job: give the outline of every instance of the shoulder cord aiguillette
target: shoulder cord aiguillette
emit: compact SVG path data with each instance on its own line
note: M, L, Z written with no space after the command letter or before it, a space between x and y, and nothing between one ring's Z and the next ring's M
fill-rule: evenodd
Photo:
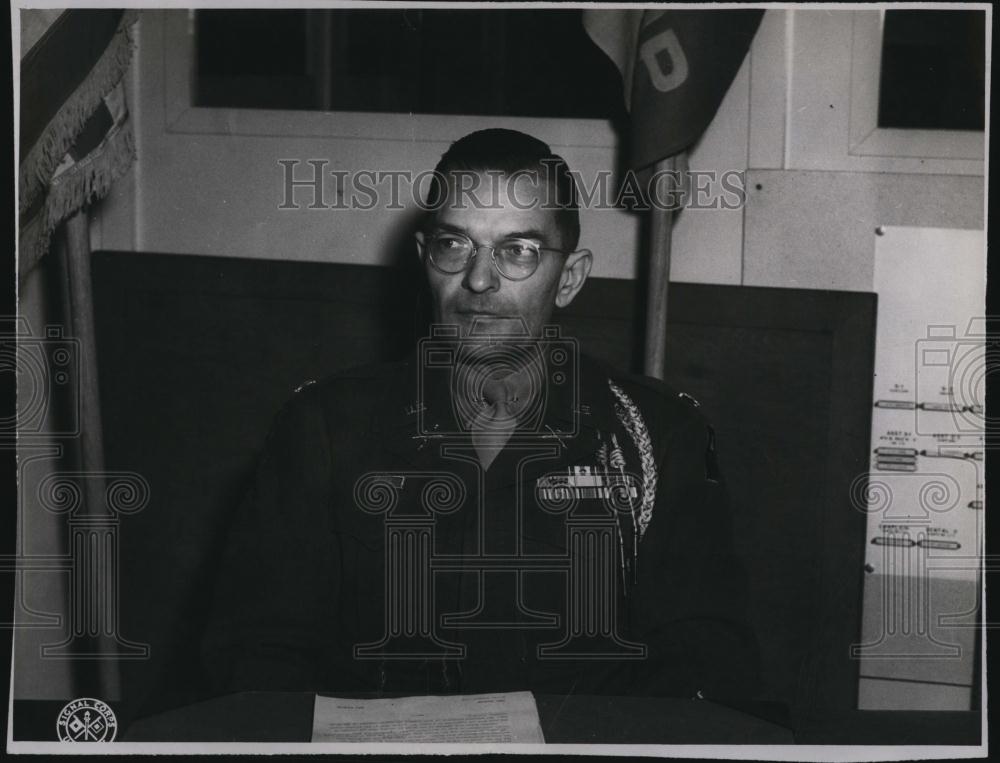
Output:
M639 539L643 537L652 517L658 480L652 442L646 425L639 409L629 396L616 384L608 378L609 388L619 403L615 406L617 417L632 440L639 454L643 480L643 489L638 522Z

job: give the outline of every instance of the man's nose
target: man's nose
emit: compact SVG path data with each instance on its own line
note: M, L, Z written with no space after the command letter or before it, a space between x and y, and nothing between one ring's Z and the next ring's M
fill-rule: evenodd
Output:
M499 289L500 283L500 277L493 263L492 251L488 246L481 247L471 258L463 279L463 286L469 290L478 293L482 293Z

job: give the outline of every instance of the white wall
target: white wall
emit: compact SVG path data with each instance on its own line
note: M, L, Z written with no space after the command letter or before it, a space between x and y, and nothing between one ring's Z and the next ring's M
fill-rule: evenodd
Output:
M531 132L545 140L586 178L615 168L616 137L609 124L598 120L508 119L414 115L355 115L191 109L184 102L187 75L180 58L185 57L186 11L143 13L131 100L137 131L139 159L134 170L134 193L119 194L103 205L93 242L96 246L140 251L380 264L392 257L392 243L407 227L411 217L400 211L278 210L284 192L281 159L325 159L330 169L398 169L419 172L432 168L451 141L472 130L500 124ZM741 210L685 212L677 223L672 275L677 280L739 284L743 215ZM745 63L726 99L720 114L690 159L693 170L747 168L747 127L750 62ZM635 278L640 218L620 210L584 210L582 244L596 252L594 276Z
M680 281L815 288L872 289L873 239L867 234L877 224L982 228L984 217L981 160L855 156L850 145L851 61L857 54L854 14L847 12L768 10L749 54L710 128L689 157L692 170L747 170L748 201L744 210L686 210L675 225L671 278ZM408 230L409 215L401 211L278 210L284 191L280 159L325 159L329 168L428 170L453 139L475 129L500 123L531 132L546 140L586 177L615 167L616 137L608 124L594 120L581 121L387 115L349 115L189 108L185 11L146 11L140 21L139 46L130 95L140 157L128 183L120 183L98 214L93 243L97 246L155 252L381 264L391 259L393 243ZM582 243L596 253L594 276L634 279L641 247L638 217L619 210L584 210Z

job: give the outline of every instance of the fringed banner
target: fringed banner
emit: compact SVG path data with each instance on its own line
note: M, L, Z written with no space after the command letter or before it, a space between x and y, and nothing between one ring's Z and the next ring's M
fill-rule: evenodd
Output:
M746 56L764 12L758 9L718 9L710 8L688 9L628 10L588 9L583 12L583 25L589 36L614 63L622 74L624 100L630 114L629 164L637 170L690 148L708 127Z
M53 230L70 215L105 195L113 182L128 170L136 154L122 82L134 48L132 26L137 19L135 11L66 11L22 61L21 154L19 185L19 272L21 279L44 257ZM68 92L64 101L53 101Z

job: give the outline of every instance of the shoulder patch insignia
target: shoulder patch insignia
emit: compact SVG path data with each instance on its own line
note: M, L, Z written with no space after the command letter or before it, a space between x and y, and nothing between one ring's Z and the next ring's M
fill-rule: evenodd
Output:
M677 394L679 398L683 399L689 403L694 407L700 407L700 403L696 399L684 392L681 392Z

